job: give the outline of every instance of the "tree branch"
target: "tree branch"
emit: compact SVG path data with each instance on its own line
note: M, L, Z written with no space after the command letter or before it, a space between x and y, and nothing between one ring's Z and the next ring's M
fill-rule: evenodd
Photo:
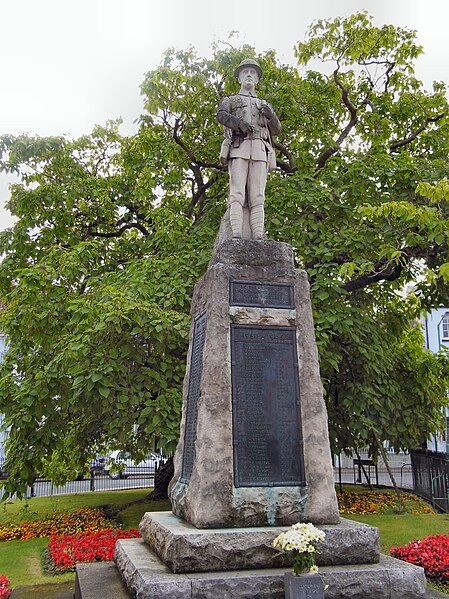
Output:
M349 292L352 292L366 287L372 284L382 281L393 281L399 278L406 264L402 263L394 265L389 264L389 260L385 258L379 261L374 267L371 273L367 273L356 279L350 280L344 284L344 289Z
M350 99L348 89L343 84L338 75L338 68L333 73L334 81L341 91L341 98L343 103L350 113L350 120L339 136L334 145L323 152L320 157L319 157L315 174L322 170L331 156L337 153L345 139L347 138L350 132L358 122L358 117L356 108Z
M218 172L222 170L219 164L213 164L197 160L193 152L183 141L180 136L179 131L181 124L180 119L176 119L173 131L173 139L185 152L189 159L189 167L193 174L192 195L192 199L186 211L188 217L192 216L195 206L199 203L199 211L196 218L201 214L206 197L206 192L216 181L218 177ZM200 168L212 168L216 171L209 179L205 184L204 182L203 175Z
M181 119L176 119L175 124L173 128L173 138L176 143L180 146L187 155L191 163L199 166L205 168L212 168L217 170L221 170L219 163L211 163L198 160L192 150L185 144L181 138L179 131L182 124Z
M426 121L408 137L400 141L395 142L390 145L390 152L393 153L397 152L401 147L404 147L417 139L420 133L421 133L427 128L430 123L434 123L439 121L446 115L441 114L434 117L429 117L424 120Z
M115 238L119 237L126 231L134 228L138 230L146 237L149 235L149 231L140 223L126 223L121 228L114 232L104 233L96 231L89 230L89 235L93 237L110 238Z
M396 64L397 63L393 62L387 64L389 65L385 73L385 78L384 92L386 92L390 83L390 74Z
M197 187L196 193L192 191L192 199L186 211L186 215L189 217L192 216L195 206L199 203L199 210L197 215L197 219L200 216L206 199L206 191L217 181L218 177L218 173L214 173L206 183L204 183L201 172L199 168L191 165L195 178L195 182Z
M272 144L275 149L287 158L288 162L283 161L277 158L277 165L285 172L291 174L297 171L296 161L292 153L283 145L273 140Z
M391 78L390 74L396 65L396 62L391 62L387 60L383 61L377 61L374 60L370 61L361 61L359 64L365 67L373 65L380 66L387 66L384 74L378 77L376 82L374 82L370 72L366 69L367 80L370 86L371 90L374 90L376 83L383 76L385 77L384 92L386 92L390 83Z
M424 258L428 259L437 256L437 247L433 246L429 248L415 247L403 249L402 254L401 262L397 264L392 264L387 258L383 258L376 263L370 273L367 273L355 279L348 281L344 284L344 289L349 292L355 291L381 281L393 281L398 279L401 275L405 267L409 264L412 259Z

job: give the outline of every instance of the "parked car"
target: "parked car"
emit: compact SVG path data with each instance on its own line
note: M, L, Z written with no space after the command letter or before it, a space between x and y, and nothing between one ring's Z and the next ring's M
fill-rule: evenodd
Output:
M91 460L89 467L89 473L79 472L75 480L80 481L84 480L86 476L89 477L93 475L104 474L105 470L105 464L107 457L97 455L94 459Z
M142 461L138 462L133 461L129 453L127 453L120 451L113 451L106 460L104 471L108 474L111 479L126 478L134 475L153 476L159 464L162 459L161 456L153 452L144 458Z
M95 459L91 460L90 465L90 470L95 472L96 474L100 474L104 473L107 459L105 456L99 456L97 455Z

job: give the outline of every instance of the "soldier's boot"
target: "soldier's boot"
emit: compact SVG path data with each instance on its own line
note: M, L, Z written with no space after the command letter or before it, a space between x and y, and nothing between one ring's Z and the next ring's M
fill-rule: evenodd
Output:
M264 234L264 206L262 203L261 205L253 206L250 211L250 223L252 234L252 239L262 239Z
M243 210L242 205L238 202L233 201L230 205L230 222L232 234L233 238L242 238L243 218Z

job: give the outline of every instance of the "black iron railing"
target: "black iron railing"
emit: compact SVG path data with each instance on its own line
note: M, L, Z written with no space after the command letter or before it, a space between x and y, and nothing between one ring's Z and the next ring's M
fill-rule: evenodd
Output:
M410 450L413 478L413 483L414 491L421 496L429 501L433 507L447 513L449 512L449 455L444 453L421 449Z

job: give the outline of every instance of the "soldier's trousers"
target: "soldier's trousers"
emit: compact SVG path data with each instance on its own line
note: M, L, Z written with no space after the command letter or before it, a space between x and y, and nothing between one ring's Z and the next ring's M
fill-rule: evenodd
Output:
M231 158L229 162L230 190L229 189L230 220L232 232L234 237L242 237L243 215L243 206L247 197L250 214L250 223L253 239L259 239L263 236L264 230L264 209L265 191L267 175L267 165L266 161L256 161L239 158Z

